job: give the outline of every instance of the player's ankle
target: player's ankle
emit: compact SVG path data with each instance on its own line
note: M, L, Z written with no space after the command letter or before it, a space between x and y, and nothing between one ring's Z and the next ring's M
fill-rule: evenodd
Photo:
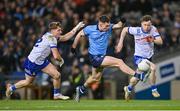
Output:
M55 88L53 91L54 98L55 96L59 96L61 93L60 94L60 89L56 88L58 89Z
M10 91L13 92L17 89L15 86L16 85L11 85L10 87Z
M127 86L127 91L130 92L132 91L133 87L130 85Z
M134 77L138 79L139 80L143 81L144 77L145 77L145 73L143 72L139 73L135 72Z
M87 89L87 87L83 85L79 87L79 89L81 94L85 94L85 93Z
M157 91L157 86L156 85L152 85L151 88L152 92L155 91Z

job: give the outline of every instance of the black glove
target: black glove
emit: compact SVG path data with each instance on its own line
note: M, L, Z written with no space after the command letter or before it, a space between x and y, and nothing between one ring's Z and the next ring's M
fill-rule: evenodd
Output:
M121 19L120 17L120 21L124 24L126 23L126 19L122 17Z
M76 51L76 49L72 47L71 49L71 53L75 55L77 54Z

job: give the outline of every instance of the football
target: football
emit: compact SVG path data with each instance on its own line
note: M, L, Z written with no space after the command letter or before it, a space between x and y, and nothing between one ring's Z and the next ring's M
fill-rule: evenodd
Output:
M148 64L146 59L143 59L138 65L138 70L143 71L148 71L150 67L150 65Z

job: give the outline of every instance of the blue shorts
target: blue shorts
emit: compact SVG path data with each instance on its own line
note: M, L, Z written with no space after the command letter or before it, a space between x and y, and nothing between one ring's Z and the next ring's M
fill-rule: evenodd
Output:
M146 59L150 61L152 60L150 57L150 59L139 56L134 56L134 64L137 69L138 64L144 59Z
M89 53L89 58L91 63L94 68L96 68L100 67L104 59L105 55L93 55Z
M27 58L24 63L24 69L26 74L30 76L36 76L40 71L41 73L41 70L47 66L50 62L46 59L42 65L38 65L32 62Z

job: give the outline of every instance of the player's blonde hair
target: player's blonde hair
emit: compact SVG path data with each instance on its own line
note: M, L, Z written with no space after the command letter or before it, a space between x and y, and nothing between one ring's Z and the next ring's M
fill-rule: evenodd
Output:
M48 27L50 29L48 30L57 29L58 27L62 27L60 22L51 22Z

